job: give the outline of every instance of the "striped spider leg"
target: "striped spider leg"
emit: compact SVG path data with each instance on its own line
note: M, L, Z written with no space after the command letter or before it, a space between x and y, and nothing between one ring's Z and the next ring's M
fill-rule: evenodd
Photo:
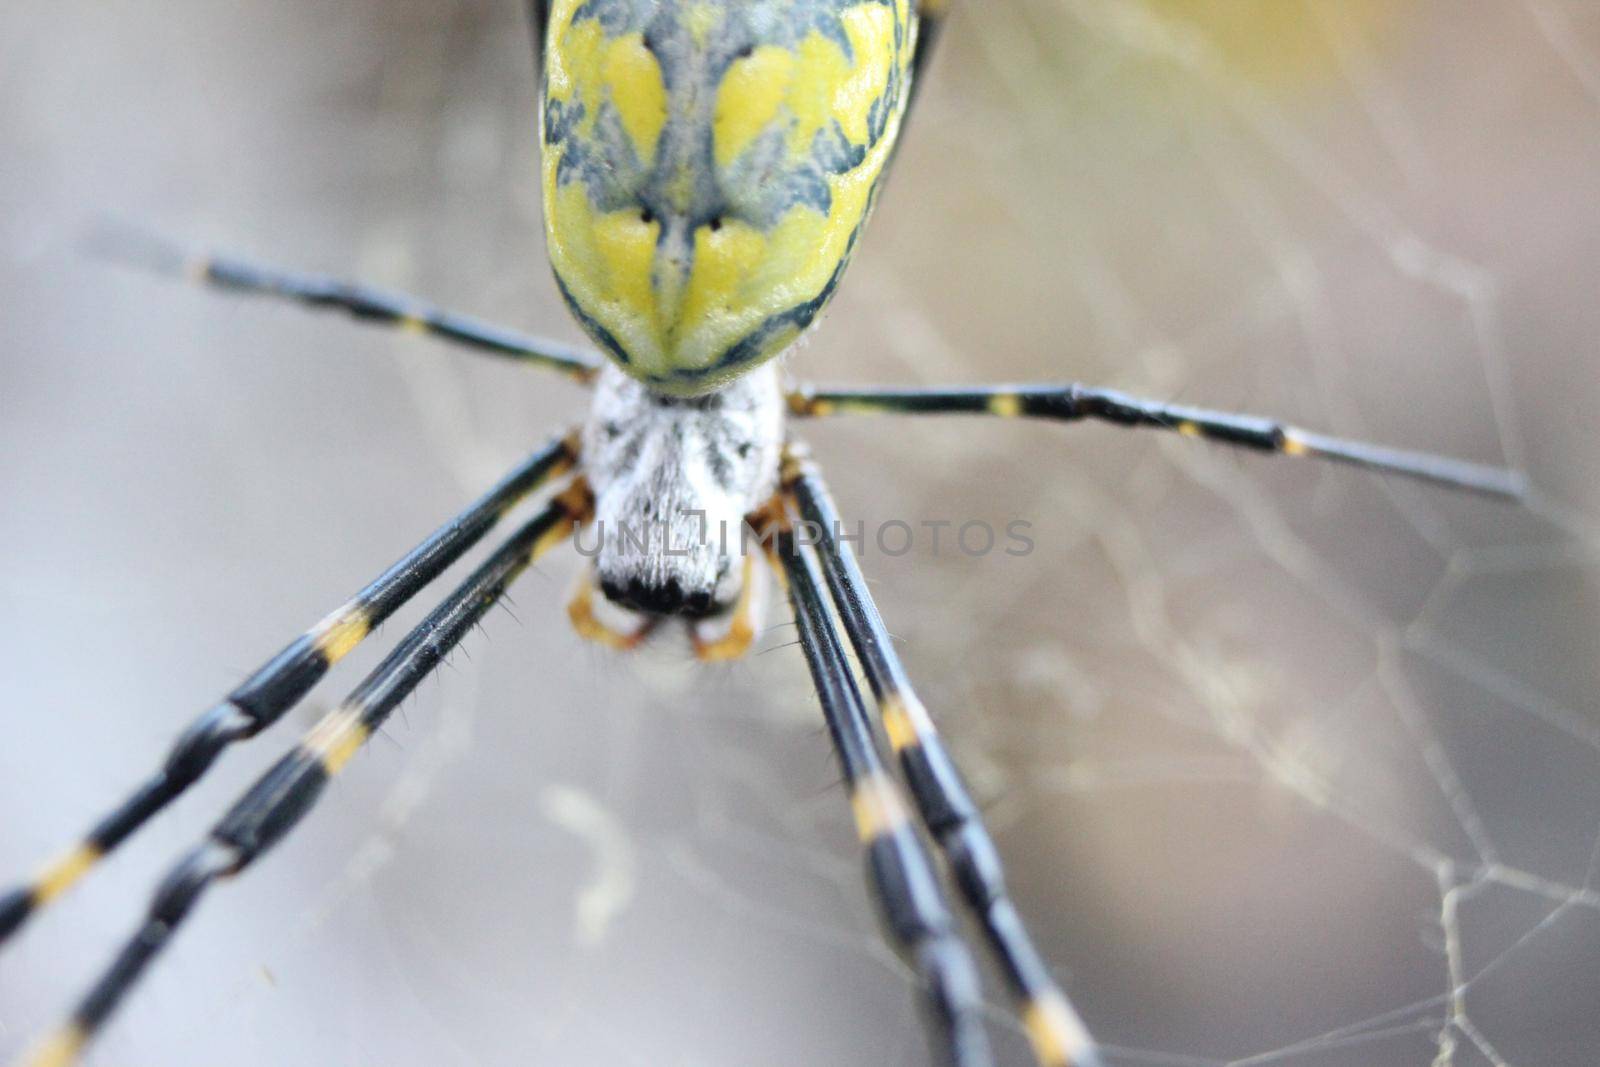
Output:
M571 470L577 459L577 435L571 433L538 449L483 495L387 569L381 575L266 662L221 701L182 732L159 770L91 829L80 842L43 867L29 881L0 894L0 946L30 918L67 891L94 866L199 779L229 745L252 738L282 718L337 663L377 627L486 536L505 515L553 479Z
M382 726L390 714L498 602L518 576L587 517L592 503L585 481L579 476L500 546L420 624L334 710L326 714L300 742L249 789L201 841L171 868L152 896L144 919L63 1025L37 1042L21 1062L27 1067L62 1067L75 1061L172 938L202 896L216 882L237 875L288 834L311 809L329 781Z
M1315 433L1268 418L1167 403L1077 383L1032 383L1028 384L910 388L870 386L856 387L799 386L788 395L790 413L802 418L848 414L970 414L1066 421L1093 420L1129 427L1155 428L1271 454L1323 459L1498 498L1517 501L1526 491L1520 474L1500 468Z
M1133 428L1154 428L1270 454L1321 459L1504 499L1520 499L1526 489L1521 474L1501 468L1321 434L1265 417L1174 404L1074 382L929 387L796 385L786 393L787 409L795 417L820 418L851 414L980 415L1065 422L1095 421ZM601 360L587 351L436 308L426 302L359 283L268 267L233 257L202 257L187 261L168 251L159 260L144 256L145 264L179 266L192 278L236 292L275 296L313 307L341 310L359 319L431 335L482 352L557 371L581 383L591 384L600 372Z
M160 276L183 279L229 293L272 297L312 309L340 311L359 321L396 327L406 332L433 336L475 351L558 372L581 385L592 384L602 364L592 352L551 339L535 338L465 315L446 311L419 299L367 284L314 273L289 270L236 256L191 253L180 246L146 230L117 221L103 221L85 242L89 253L108 262Z
M825 599L816 560L799 551L793 531L785 521L777 531L773 551L786 578L800 639L847 789L858 836L866 852L867 884L877 903L886 937L923 984L921 1002L932 1053L945 1067L982 1067L993 1062L983 1024L980 982L975 964L959 933L931 858L911 823L898 786L882 762L867 714Z
M64 1027L36 1047L31 1065L71 1063L148 967L211 883L239 873L298 823L329 779L537 556L577 527L711 505L735 521L779 490L778 572L786 577L806 656L840 760L890 938L922 979L933 1052L957 1067L989 1064L976 971L943 895L936 869L879 754L843 645L852 644L918 813L1001 968L1041 1067L1096 1067L1100 1055L1032 943L1006 891L998 853L891 645L814 466L796 452L780 465L783 414L962 413L1149 426L1282 455L1322 458L1505 498L1520 495L1519 478L1491 468L1324 436L1265 419L1173 405L1076 384L911 389L803 387L783 395L773 361L811 324L836 289L880 186L948 0L792 0L767 6L659 0L533 0L529 7L546 62L541 119L545 216L550 257L564 300L607 359L361 285L213 256L188 265L192 277L215 286L336 310L551 370L596 390L585 431L544 447L459 516L287 648L186 731L158 773L35 879L0 896L1 942L206 772L221 751L277 722L348 651L478 541L512 508L559 475L575 477L464 582L176 865L157 891L143 923ZM758 629L757 579L747 556L740 570L725 547L675 562L668 551L601 555L567 610L583 637L631 649L665 616L687 618L696 654L709 661L743 655ZM168 247L136 239L112 250L165 270L183 265ZM796 545L796 520L820 534L808 552ZM620 625L601 617L610 608L633 613Z
M838 515L815 468L802 454L791 453L783 475L786 495L819 538L816 551L848 637L877 700L883 729L900 761L922 820L953 871L965 905L974 913L1001 967L1042 1065L1096 1063L1086 1032L1032 945L1005 891L995 848L888 639L850 551L836 536ZM886 387L835 388L801 384L783 398L790 415L813 418L846 414L981 414L1067 421L1092 420L1132 427L1151 427L1279 455L1322 458L1508 499L1521 494L1520 478L1504 470L1320 435L1264 418L1163 403L1069 383L909 389ZM234 292L273 296L317 308L341 310L365 322L385 323L592 383L603 375L601 360L580 350L435 308L424 302L357 283L275 269L232 258L208 257L189 266L188 276ZM632 649L652 630L659 617L644 612L631 630L601 622L597 608L615 608L586 581L568 606L569 615L580 635L617 649ZM748 649L759 624L750 556L727 639L694 641L703 659L733 659Z
M813 464L795 451L784 464L784 494L818 540L815 550L847 635L877 701L882 728L896 754L923 824L945 857L965 906L975 917L1004 975L1040 1064L1083 1067L1100 1062L1087 1033L1033 945L1004 888L1002 871L993 843L977 818L976 808L895 654L848 546L836 538L839 517ZM1077 384L1036 384L918 389L798 386L784 396L789 413L800 418L862 413L927 414L981 414L1152 427L1275 454L1329 459L1455 488L1514 499L1521 491L1520 479L1512 472L1311 433L1264 418L1162 403ZM232 258L210 257L191 264L187 275L230 291L268 295L323 309L342 310L365 322L385 323L592 383L602 376L602 361L580 350L431 307L422 301L356 283L274 269ZM596 606L615 607L585 583L569 605L569 615L580 635L618 649L635 648L659 620L646 612L632 630L601 623ZM733 659L747 650L759 623L749 556L729 638L694 642L703 659ZM949 1055L976 1056L969 1038L953 1018L959 998L933 1013L935 1044ZM814 670L833 661L817 634L832 623L826 612L816 618L808 650ZM822 700L840 717L849 714L850 688L828 681ZM568 441L561 468L572 462L576 446ZM792 574L793 563L782 559L774 569ZM945 984L940 995L953 995L958 986Z
M876 701L883 732L897 758L924 828L939 848L967 909L981 929L1016 1005L1038 1063L1046 1067L1097 1067L1102 1062L1085 1027L1037 951L1008 892L999 853L928 712L916 694L849 545L841 538L842 522L816 466L799 448L792 448L786 464L784 493L815 546L838 616Z

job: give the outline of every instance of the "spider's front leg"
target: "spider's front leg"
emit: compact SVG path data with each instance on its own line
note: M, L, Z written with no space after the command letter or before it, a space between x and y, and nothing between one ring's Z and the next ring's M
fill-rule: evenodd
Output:
M1516 471L1317 433L1270 418L1175 404L1078 383L1032 383L973 386L925 387L870 386L834 387L803 385L787 394L790 413L804 418L851 414L957 414L1067 421L1099 421L1127 427L1164 429L1186 436L1287 457L1320 459L1502 499L1519 500L1526 491L1525 479Z
M358 321L430 337L483 354L558 373L582 385L590 384L598 371L598 360L592 353L554 339L527 335L511 328L439 307L425 300L360 281L282 267L242 257L207 251L192 251L137 228L118 224L103 224L90 236L89 251L108 261L158 275L183 279L227 293L270 298L317 310L341 312Z
M204 895L217 883L237 876L288 835L312 809L329 782L382 727L392 713L503 597L510 585L542 555L567 537L590 513L593 497L579 475L490 555L333 710L231 807L205 838L175 863L154 891L140 924L64 1023L33 1046L17 1067L66 1067L72 1065L176 935Z

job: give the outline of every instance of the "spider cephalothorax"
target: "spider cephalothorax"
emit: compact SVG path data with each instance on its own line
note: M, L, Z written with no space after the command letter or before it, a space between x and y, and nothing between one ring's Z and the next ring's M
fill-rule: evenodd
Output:
M649 615L711 616L733 608L740 592L743 568L737 564L750 544L742 528L746 518L769 500L777 489L784 403L774 366L765 366L703 396L679 398L656 393L609 365L600 374L583 438L586 469L595 497L594 572L601 590L612 603Z

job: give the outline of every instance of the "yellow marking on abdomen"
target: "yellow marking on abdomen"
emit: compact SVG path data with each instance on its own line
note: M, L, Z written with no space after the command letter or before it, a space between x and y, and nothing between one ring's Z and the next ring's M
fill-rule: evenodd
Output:
M324 716L302 742L301 749L319 760L328 775L335 775L344 767L370 736L370 731L363 721L360 710L356 708L339 708Z
M1281 450L1283 454L1290 456L1306 456L1312 451L1303 441L1286 431L1283 435Z
M43 905L57 898L74 884L102 857L103 853L91 843L85 842L77 846L46 866L37 879L32 890L32 896L36 905Z
M732 65L719 86L713 129L714 160L717 166L725 167L733 163L777 117L792 82L796 60L794 55L782 48L764 44Z
M1070 1067L1077 1062L1080 1054L1092 1047L1091 1038L1060 994L1052 991L1034 999L1024 1009L1023 1022L1036 1058L1043 1067Z
M906 825L908 816L892 780L882 773L873 773L859 780L854 786L850 801L860 840L865 844L890 834Z
M1204 435L1201 427L1193 421L1184 420L1179 422L1176 426L1177 432L1185 436L1198 438Z
M661 134L668 120L668 101L662 70L645 45L642 32L633 32L611 43L604 53L603 72L609 100L615 108L624 129L640 159L647 160L654 157Z

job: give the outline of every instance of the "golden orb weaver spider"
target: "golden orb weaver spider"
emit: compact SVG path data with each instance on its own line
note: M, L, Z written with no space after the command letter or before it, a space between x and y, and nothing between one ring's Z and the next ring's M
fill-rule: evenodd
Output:
M652 389L638 389L591 357L352 286L212 258L202 265L205 279L232 288L277 293L472 344L589 379L610 377L582 447L570 436L540 451L471 509L252 678L188 734L161 775L45 874L5 898L6 933L66 888L192 781L225 745L252 735L278 717L376 624L482 536L513 503L581 465L590 481L574 480L420 628L220 826L215 841L194 854L159 902L152 921L80 1008L72 1025L39 1053L44 1063L70 1058L121 998L205 885L236 872L277 839L411 686L463 633L525 563L603 506L595 443L611 437L608 421L660 419L653 437L670 437L692 418L716 440L740 414L769 425L770 400L754 397L735 412L716 408L765 373L752 365L782 349L831 291L897 134L899 106L884 105L894 71L922 65L938 14L930 4L918 15L903 3L788 4L790 37L743 53L749 42L730 43L725 67L708 63L719 37L718 4L667 5L660 17L688 43L671 44L625 22L630 4L557 5L555 31L579 29L591 39L553 47L584 53L593 65L574 84L637 105L669 84L658 50L706 63L688 82L752 105L802 43L843 76L876 59L881 84L861 110L833 119L849 147L871 143L881 151L852 217L836 222L799 194L765 224L794 226L782 248L813 250L849 230L800 294L771 311L772 288L754 287L755 324L719 323L732 340L707 342L678 327L696 307L696 286L764 272L767 261L747 247L774 233L749 222L768 207L755 204L746 216L650 206L638 189L596 191L583 176L562 182L556 150L546 155L547 210L556 265L571 304L610 355L642 374ZM788 576L808 657L851 788L851 800L892 931L929 983L933 1045L955 1063L982 1063L986 1059L968 961L940 896L937 876L881 763L842 650L848 638L874 690L882 726L933 839L949 852L961 892L1002 961L1041 1062L1090 1063L1094 1055L1004 897L992 848L878 621L819 476L796 449L780 469L776 435L751 440L771 453L749 482L780 491L773 509L757 512L779 525L775 552ZM793 389L783 402L800 417L859 411L958 412L1065 419L1090 418L1166 428L1283 454L1320 456L1509 496L1516 483L1498 472L1338 441L1258 420L1142 401L1101 390L1058 385L933 391ZM718 561L709 588L691 589L688 575L599 577L603 600L581 593L571 609L581 631L611 644L634 645L657 617L688 614L704 658L736 654L751 641L749 583ZM614 600L644 617L637 630L621 631L595 616ZM668 92L666 127L679 119L703 132L725 116L682 110ZM648 122L619 108L620 147L640 147ZM891 32L829 33L844 15L865 26L888 19ZM868 165L844 155L845 170L824 169L829 192ZM818 543L798 552L790 523L816 523ZM818 264L804 256L775 272L786 282ZM613 484L639 460L604 465ZM618 516L651 494L621 493ZM743 375L702 374L708 365L750 368ZM799 106L778 100L777 113L797 125ZM770 169L742 187L772 192ZM660 322L669 293L677 311L671 329ZM819 591L826 584L840 613L836 623ZM880 53L900 39L900 67ZM658 375L679 372L697 379L689 386ZM713 279L694 268L723 262ZM844 119L861 120L854 141ZM780 319L815 301L807 315ZM708 447L708 465L727 454ZM603 278L578 278L604 265ZM800 22L814 13L823 28Z

